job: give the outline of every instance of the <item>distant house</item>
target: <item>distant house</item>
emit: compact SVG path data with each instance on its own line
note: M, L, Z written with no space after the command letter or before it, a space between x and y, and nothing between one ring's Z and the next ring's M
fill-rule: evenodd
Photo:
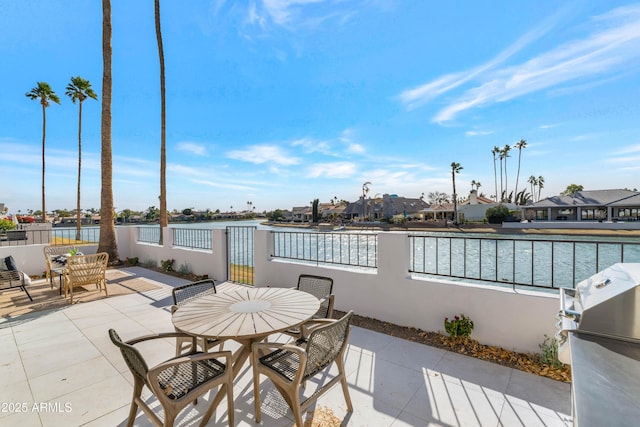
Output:
M397 216L402 216L403 218L416 217L422 217L421 212L430 205L420 198L408 198L395 195L384 194L382 198L370 199L366 199L361 198L357 201L351 203L346 207L342 213L345 220L363 220L365 217L375 221L384 219L387 220Z
M573 221L638 221L640 217L640 192L622 189L579 191L570 196L558 196L550 197L522 208L526 219L540 221L560 221L564 220Z

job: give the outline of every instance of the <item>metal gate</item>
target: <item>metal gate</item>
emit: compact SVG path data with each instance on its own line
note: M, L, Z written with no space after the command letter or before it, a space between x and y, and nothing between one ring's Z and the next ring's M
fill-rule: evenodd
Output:
M227 258L228 262L227 269L227 276L228 280L245 284L254 284L254 233L257 227L253 226L226 226L227 244Z

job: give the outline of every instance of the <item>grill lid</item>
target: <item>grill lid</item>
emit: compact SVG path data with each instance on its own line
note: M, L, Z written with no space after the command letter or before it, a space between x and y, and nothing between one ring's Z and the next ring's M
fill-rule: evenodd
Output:
M574 312L578 314L575 318L578 331L634 341L640 341L640 263L618 263L594 275L578 284L569 307L565 307L565 316Z
M597 305L602 304L620 295L628 292L632 293L635 288L640 285L640 263L618 263L590 277L579 283L576 287L576 295L582 310L586 310Z

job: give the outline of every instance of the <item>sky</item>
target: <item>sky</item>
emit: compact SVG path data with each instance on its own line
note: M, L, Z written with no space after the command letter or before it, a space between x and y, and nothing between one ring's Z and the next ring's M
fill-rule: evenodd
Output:
M525 140L528 146L507 158L505 187L524 189L530 176L545 178L541 198L553 196L575 183L588 190L640 188L640 3L617 1L546 1L298 0L194 1L162 0L161 14L166 76L167 128L167 209L193 208L227 211L288 209L334 198L354 201L362 195L363 183L370 182L368 196L391 194L414 198L434 192L452 193L452 161L463 166L456 178L457 194L468 195L472 181L481 182L480 193L495 196L496 182L492 149ZM42 113L40 104L24 96L41 81L48 82L62 101L46 109L46 210L75 209L78 155L78 107L64 93L72 75L88 79L99 98L83 103L81 208L100 208L102 53L102 10L100 1L70 0L0 1L0 200L13 212L41 209L42 145ZM142 210L159 205L160 113L159 61L155 34L153 1L112 0L113 91L112 106L113 189L115 210Z

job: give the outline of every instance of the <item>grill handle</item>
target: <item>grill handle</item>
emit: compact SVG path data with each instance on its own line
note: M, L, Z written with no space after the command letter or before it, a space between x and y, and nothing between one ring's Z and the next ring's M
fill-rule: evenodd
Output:
M567 307L567 302L566 295L571 297L575 297L575 290L568 288L560 288L560 306L561 308L559 314L563 317L570 319L579 324L581 313L573 309Z

